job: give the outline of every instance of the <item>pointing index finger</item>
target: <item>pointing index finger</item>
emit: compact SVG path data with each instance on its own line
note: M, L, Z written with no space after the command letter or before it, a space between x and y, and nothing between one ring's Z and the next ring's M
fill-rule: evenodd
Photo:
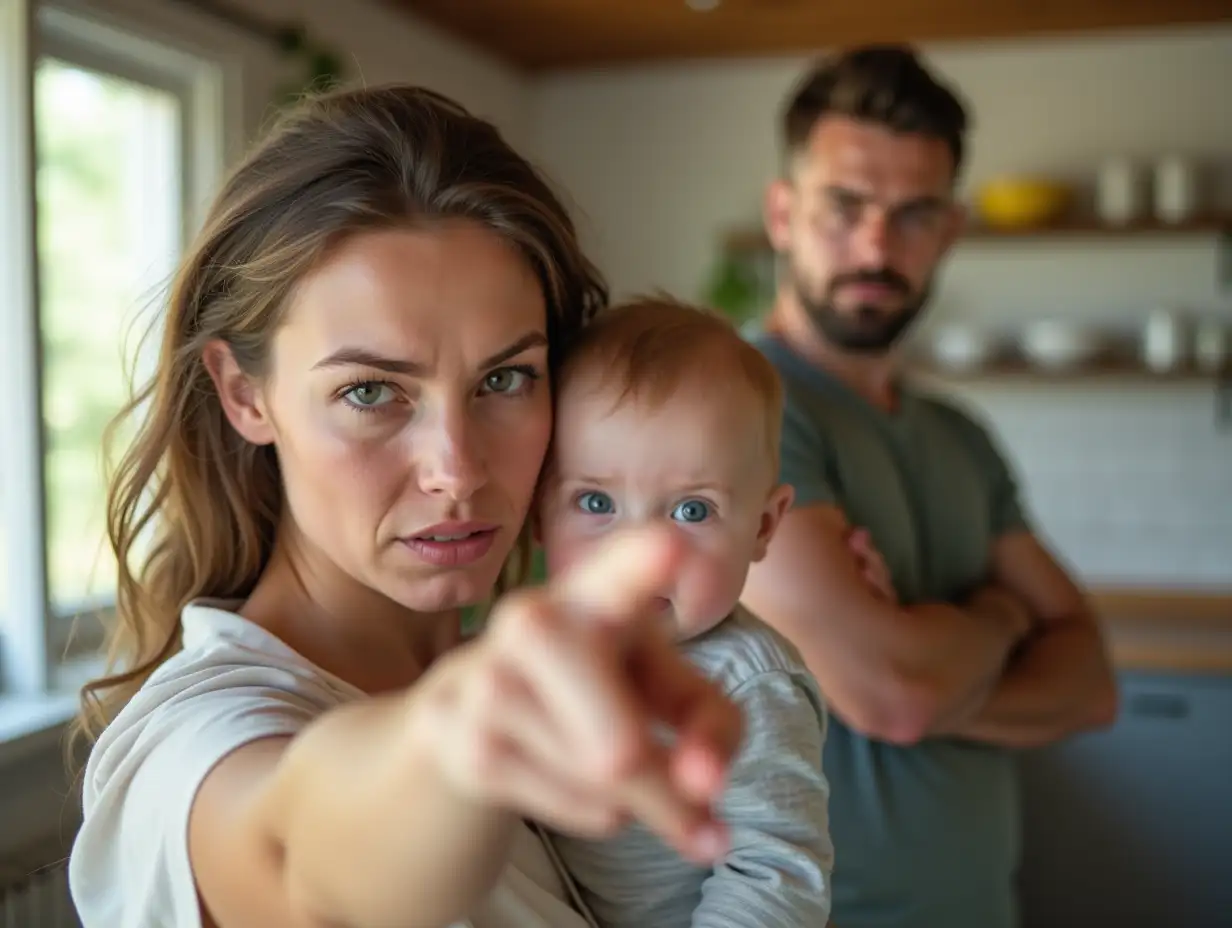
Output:
M601 546L585 558L575 563L548 584L547 594L563 615L581 616L609 623L622 624L641 617L671 578L682 557L681 545L669 528L652 527L620 532L604 540Z

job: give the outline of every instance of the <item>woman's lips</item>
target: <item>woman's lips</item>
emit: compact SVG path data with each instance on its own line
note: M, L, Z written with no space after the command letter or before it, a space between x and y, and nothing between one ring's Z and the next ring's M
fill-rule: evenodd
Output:
M413 536L401 539L402 543L425 563L440 567L465 567L481 560L491 551L499 527L488 523L443 523L431 527Z

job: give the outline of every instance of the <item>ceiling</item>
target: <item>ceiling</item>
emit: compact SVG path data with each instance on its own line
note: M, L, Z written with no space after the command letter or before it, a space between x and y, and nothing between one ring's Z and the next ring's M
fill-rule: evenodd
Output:
M516 66L534 71L669 59L728 57L814 51L825 47L876 41L926 41L1016 37L1040 34L1232 21L1232 0L872 0L719 0L712 10L696 9L716 0L385 0L440 26Z

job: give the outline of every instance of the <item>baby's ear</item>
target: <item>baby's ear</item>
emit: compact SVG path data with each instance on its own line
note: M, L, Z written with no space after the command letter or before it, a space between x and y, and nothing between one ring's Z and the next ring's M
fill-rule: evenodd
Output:
M788 484L778 484L768 495L761 515L753 558L754 562L761 561L766 555L770 543L780 524L783 517L790 508L794 498L794 488Z

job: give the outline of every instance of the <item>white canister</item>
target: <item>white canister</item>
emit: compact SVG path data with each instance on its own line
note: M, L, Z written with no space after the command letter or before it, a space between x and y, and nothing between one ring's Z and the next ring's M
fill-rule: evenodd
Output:
M1156 218L1165 223L1180 223L1192 217L1198 209L1197 171L1191 160L1178 156L1168 156L1158 161L1154 173L1154 210Z
M1096 206L1099 219L1107 224L1122 225L1139 218L1143 211L1144 201L1141 176L1138 166L1128 158L1113 158L1105 162L1100 168L1097 179Z
M1186 360L1185 329L1180 313L1169 310L1159 310L1151 314L1147 320L1143 336L1142 352L1145 365L1154 372L1161 373L1172 370L1180 366Z

